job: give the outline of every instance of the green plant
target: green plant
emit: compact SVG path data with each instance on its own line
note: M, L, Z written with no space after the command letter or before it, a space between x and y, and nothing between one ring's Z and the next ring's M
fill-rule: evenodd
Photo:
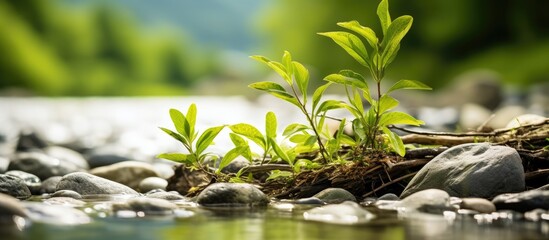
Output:
M198 137L199 132L195 129L197 110L195 104L191 104L185 115L178 110L174 109L169 109L170 116L176 130L176 132L166 128L160 127L160 129L178 141L184 146L188 153L163 153L158 155L157 157L183 163L192 168L205 170L208 171L208 168L204 164L204 162L210 153L205 152L208 146L212 145L214 139L225 126L219 126L208 128ZM229 158L235 154L234 152L243 151L243 149L239 149L237 150L233 150L233 153L227 153L226 156L229 155Z
M361 147L363 154L368 149L376 151L382 151L388 147L402 157L405 153L405 148L402 141L398 135L390 130L389 126L397 124L420 125L424 123L403 112L390 111L398 106L399 102L388 94L401 89L411 89L430 90L431 88L422 83L411 80L400 80L385 92L381 92L381 84L387 68L397 55L401 41L411 27L413 19L411 16L405 15L392 20L389 13L388 0L382 0L378 6L377 13L382 26L383 38L380 42L372 28L362 26L358 21L340 22L338 25L363 37L369 45L369 50L360 38L355 34L343 31L318 33L330 38L345 50L349 55L366 68L376 84L377 98L371 96L369 87L365 79L362 75L351 70L343 70L336 74L331 74L324 78L328 81L345 85L348 101L344 106L355 118L352 123L358 142L357 146ZM371 106L368 111L364 111L363 99L367 101ZM350 91L347 86L353 87Z
M277 83L269 81L257 82L249 85L249 87L266 92L278 98L288 102L299 108L299 109L305 116L309 126L298 124L290 125L285 131L285 135L290 135L297 132L302 132L303 138L301 142L308 146L317 145L324 162L328 162L332 160L334 156L327 148L323 141L326 140L326 136L322 135L326 113L329 110L343 107L339 101L331 100L321 101L322 95L330 83L325 84L316 89L312 97L312 105L310 109L307 108L308 98L309 71L300 63L292 60L291 54L287 51L285 51L282 58L282 62L272 61L265 57L261 56L252 56L252 58L267 65L280 75L288 85L289 91ZM312 134L307 131L312 131Z

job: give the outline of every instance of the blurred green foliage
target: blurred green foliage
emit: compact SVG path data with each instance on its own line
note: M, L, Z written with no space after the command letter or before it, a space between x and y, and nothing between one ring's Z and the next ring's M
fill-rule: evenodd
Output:
M393 0L389 2L395 16L407 14L415 17L414 25L403 42L404 48L400 50L399 57L392 65L393 71L388 74L388 78L399 79L403 76L421 81L438 88L454 76L472 68L489 68L501 73L503 80L507 83L519 86L524 86L549 80L549 27L549 15L545 13L549 7L549 0L487 0L483 1L471 0L447 1L418 0L414 1L400 0ZM374 26L374 30L379 36L381 28L376 21L376 15L372 13L379 1L365 0L277 0L263 14L263 19L257 26L262 35L265 48L269 49L269 55L273 55L285 50L290 51L304 62L316 68L316 80L344 68L360 69L358 64L340 49L334 47L330 41L315 35L315 33L342 29L333 26L336 22L357 20L365 25Z
M3 55L0 59L0 88L17 87L31 90L34 94L50 96L57 95L167 95L182 94L202 76L217 70L216 64L208 58L209 53L197 49L183 36L170 29L160 30L147 34L140 32L132 18L119 9L99 3L90 7L77 9L64 7L56 2L36 0L22 1L0 0L0 51Z

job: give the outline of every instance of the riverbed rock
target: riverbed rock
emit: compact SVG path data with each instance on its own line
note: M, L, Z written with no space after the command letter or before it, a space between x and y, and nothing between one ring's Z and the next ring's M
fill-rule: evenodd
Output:
M389 201L399 201L400 199L396 194L392 193L388 193L383 195L376 200L380 201L378 200Z
M314 208L303 213L304 220L323 222L334 224L340 224L347 225L365 223L376 217L374 214L364 209L358 204L355 202L348 201L340 204L332 204L320 207Z
M86 202L70 197L53 197L44 200L43 203L51 205L60 205L74 207L82 207L86 205Z
M266 206L269 202L268 197L261 191L253 185L245 183L214 183L205 188L196 198L197 203L205 206L218 205L229 206L233 205L238 206L246 205L251 206Z
M0 224L2 219L10 218L13 216L17 216L26 217L27 215L26 211L24 207L20 201L12 196L1 193L0 194Z
M59 191L55 191L52 195L51 193L51 197L60 197L69 198L78 199L82 199L82 198L81 194L75 191L69 190L57 190Z
M460 204L460 209L465 209L474 210L480 213L491 213L496 211L496 208L494 204L490 201L486 199L480 198L463 198Z
M167 180L164 179L159 177L150 177L143 179L139 184L138 188L140 192L145 193L150 191L156 189L166 190L166 188L168 184Z
M10 162L9 159L4 157L0 156L0 174L2 174L6 172L8 168Z
M417 210L421 208L425 209L432 208L440 208L449 207L449 203L450 195L446 192L442 190L438 189L428 189L419 191L409 195L399 202L397 202L398 207L403 208L407 211L413 211Z
M58 159L65 164L65 163L69 163L74 165L83 170L88 170L89 168L88 162L86 160L81 154L73 150L66 148L58 146L50 146L43 149L43 151L49 156Z
M56 190L57 184L61 181L62 177L63 176L54 176L42 181L40 192L41 194L46 193L54 193Z
M7 175L14 176L19 178L22 179L31 192L31 194L35 195L40 194L40 191L42 184L40 180L36 175L21 171L17 170L12 170L5 173Z
M113 164L133 160L129 156L128 151L118 146L104 145L106 146L101 146L93 149L88 153L86 155L86 159L88 163L90 168L94 168L111 165Z
M507 209L516 211L523 212L529 211L538 208L545 209L549 209L549 190L541 190L535 189L519 193L515 193L503 194L499 195L492 200L498 210Z
M91 174L107 179L123 184L130 187L134 189L138 189L140 182L146 178L151 177L159 177L152 165L148 163L136 161L126 161L106 166L95 168L90 171Z
M177 208L177 205L167 200L156 198L139 197L137 198L133 198L123 203L116 203L112 205L113 211L125 211L144 212L145 214L149 214L162 215L170 213Z
M517 128L521 126L536 124L540 124L547 120L547 118L539 115L533 114L524 114L519 116L518 116L509 121L505 127L506 128Z
M41 203L31 202L25 202L24 205L27 210L30 219L35 222L39 222L52 225L58 225L65 226L85 224L92 222L92 218L82 211L72 207L60 205L53 205Z
M16 155L15 156L10 163L8 170L19 170L33 174L37 176L42 180L46 179L53 176L61 176L65 175L69 173L80 171L82 169L77 166L69 162L65 162L56 158L51 157L41 152L24 152Z
M226 174L234 173L234 174L238 173L241 169L250 165L250 163L248 160L241 156L239 156L233 160L226 166L220 171Z
M77 192L82 195L107 194L127 194L138 195L138 193L134 190L129 187L113 181L100 177L87 173L81 172L78 172L65 175L57 185L57 191L62 190L71 190Z
M31 196L31 193L29 189L26 185L24 181L18 177L13 176L4 174L0 174L0 193L3 193L19 199L25 199Z
M347 201L351 201L356 202L357 200L355 196L353 194L346 190L342 188L327 188L318 193L313 196L327 203L341 203Z
M426 189L434 188L441 189L447 192L452 196L464 198L467 197L476 197L490 199L502 193L510 193L523 191L525 188L524 173L522 162L520 157L515 149L503 146L492 146L487 143L474 143L470 144L465 144L453 147L440 154L424 166L414 177L409 183L401 195L402 199L416 192Z
M178 193L173 191L168 192L162 191L158 191L160 192L155 192L147 194L146 193L146 197L151 198L157 198L167 200L171 200L169 201L176 200L185 200L186 198Z

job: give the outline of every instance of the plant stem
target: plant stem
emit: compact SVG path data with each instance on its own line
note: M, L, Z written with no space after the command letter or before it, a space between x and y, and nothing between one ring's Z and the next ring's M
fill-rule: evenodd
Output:
M305 105L298 96L298 95L293 85L291 85L291 87L292 91L298 102L300 106L300 110L303 112L307 119L314 133L317 137L317 144L318 142L320 152L324 161L323 162L324 164L327 163L330 158L323 143L319 133L317 129L317 127L314 121L312 116L308 113ZM313 108L313 112L314 114L314 110Z

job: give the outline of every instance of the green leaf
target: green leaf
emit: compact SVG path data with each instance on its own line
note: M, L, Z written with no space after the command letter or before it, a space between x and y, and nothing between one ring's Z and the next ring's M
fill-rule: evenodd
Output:
M387 34L388 29L391 24L391 18L389 12L389 7L388 0L382 0L378 6L377 10L377 14L380 20L383 33L384 36L388 35Z
M383 127L382 130L385 133L389 140L390 146L394 152L395 152L401 156L404 156L406 152L402 139L395 133L391 131L386 127Z
M304 141L303 145L310 146L314 145L318 141L318 137L315 135L309 135L305 141Z
M285 50L282 59L282 63L284 66L286 70L286 74L287 73L289 77L290 76L293 74L293 70L292 59L290 52L286 51Z
M189 133L190 128L189 124L186 118L185 117L179 110L175 109L170 109L169 112L172 121L178 133L188 138L190 138L190 131Z
M387 30L387 34L384 38L382 42L382 47L383 51L382 56L382 66L387 66L390 59L394 58L394 55L396 55L400 42L409 30L411 26L413 21L412 17L408 15L404 15L399 17L392 22Z
M412 80L401 80L396 83L388 90L386 94L390 93L396 90L403 89L407 89L426 90L432 90L432 88L418 81Z
M292 62L294 70L295 78L298 87L303 96L303 100L306 101L307 97L307 89L309 81L309 71L300 63L295 61L293 62Z
M399 103L400 102L395 99L387 94L383 94L378 103L379 105L379 113L380 115L386 112L387 111L391 110L398 106Z
M230 138L233 143L235 146L236 147L243 147L247 148L247 151L246 151L241 155L251 162L252 160L252 155L251 150L247 141L239 135L238 135L234 133L229 133Z
M265 122L266 130L266 135L267 137L276 138L277 132L277 120L276 115L272 112L268 112L266 115L266 124Z
M320 104L317 114L320 114L330 110L343 108L342 102L341 101L333 100L326 100Z
M313 104L312 106L313 112L315 111L316 107L320 101L322 97L323 94L328 87L328 86L332 84L333 83L329 82L317 88L313 94L312 101L313 99Z
M350 70L343 70L336 74L331 74L325 77L324 80L331 82L347 85L353 86L356 87L360 89L367 90L369 89L367 84L364 78L359 74Z
M283 136L289 136L294 134L298 132L304 131L310 129L310 127L306 125L297 123L293 123L289 125L288 125L283 132Z
M372 48L377 49L378 47L378 38L377 38L375 33L371 28L362 26L358 21L354 20L353 21L345 22L341 22L337 23L337 25L355 32L359 34L366 39L369 44Z
M355 118L352 122L353 131L359 138L360 139L364 139L366 138L365 131L365 127L363 123L360 118Z
M178 141L184 144L186 144L188 143L184 137L180 134L166 128L160 127L160 129Z
M330 38L340 46L350 55L357 61L362 65L366 67L370 67L369 64L369 59L367 51L363 43L358 37L353 34L346 32L327 32L323 33L317 33L320 35L325 36Z
M251 56L252 59L256 60L265 64L271 68L281 76L283 77L283 79L290 83L291 86L291 79L287 72L287 69L280 63L273 61L272 61L265 57L256 55L255 56Z
M280 99L284 100L293 104L300 107L299 103L295 97L286 92L286 90L280 85L276 83L268 81L264 81L262 82L258 82L250 84L249 87L255 89L259 90L264 91Z
M209 146L211 145L214 139L224 127L225 126L220 126L216 127L211 127L204 131L198 139L196 143L196 153L197 155L201 155L204 150Z
M273 82L267 81L263 81L261 82L256 82L249 85L248 86L248 87L259 90L266 91L275 91L286 92L286 90L280 84Z
M235 133L243 136L249 139L257 144L264 149L267 147L264 137L259 130L255 127L249 124L245 123L239 123L237 124L231 125L230 124L229 129Z
M362 99L357 89L354 89L353 93L353 97L352 102L351 102L354 108L362 115L364 114L364 109Z
M424 122L420 120L418 120L408 114L407 114L403 112L391 112L383 114L380 118L379 125L379 126L384 127L390 125L403 124L417 126L418 126L425 123Z
M289 139L292 143L301 144L303 144L311 135L307 133L303 133L305 134L296 134L292 135Z
M194 139L195 135L195 127L196 123L197 109L195 104L194 103L190 105L187 111L185 118L188 125L188 132L191 143Z
M165 159L181 163L190 163L189 159L188 158L189 154L177 153L163 153L158 155L155 157Z
M238 147L236 147L227 152L221 159L218 169L215 171L218 173L237 157L246 153L246 150L249 149L249 148L242 146Z
M286 153L278 144L273 138L268 138L268 140L273 149L273 150L278 157L285 161L291 166L293 166L293 159L290 158Z

